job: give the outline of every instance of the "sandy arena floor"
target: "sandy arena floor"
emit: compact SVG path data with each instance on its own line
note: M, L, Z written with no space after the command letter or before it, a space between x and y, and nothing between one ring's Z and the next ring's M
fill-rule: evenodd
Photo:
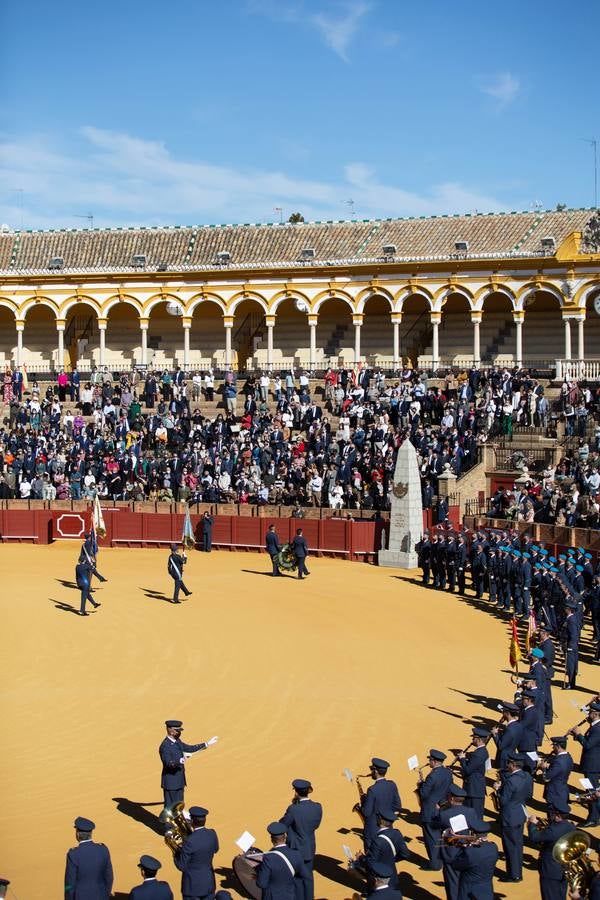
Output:
M194 595L177 609L165 601L172 584L166 573L167 550L101 550L99 566L110 581L95 591L102 608L85 619L73 614L80 601L72 580L79 545L66 543L45 547L0 545L3 669L1 696L5 760L0 811L0 874L10 878L17 900L62 896L65 851L73 844L72 820L79 814L96 820L96 838L110 846L115 872L115 896L124 898L138 879L136 864L142 852L163 860L162 874L179 897L180 876L156 825L162 799L158 753L166 717L183 718L189 743L220 735L220 743L189 761L186 805L205 804L220 841L218 882L239 896L229 874L235 839L247 828L265 848L265 824L282 815L291 797L291 778L306 777L314 783L313 799L324 803L324 821L317 835L316 898L352 898L354 884L344 869L342 843L358 850L360 838L350 831L361 823L351 810L358 792L342 775L344 767L363 774L372 755L388 758L404 804L411 810L403 830L418 861L402 865L404 895L409 898L444 897L441 874L420 871L424 853L416 818L415 774L408 771L407 758L415 753L423 763L430 747L459 749L468 745L471 724L497 721L496 701L513 697L507 670L508 636L506 622L466 601L420 588L394 570L322 559L310 560L311 577L305 581L268 579L269 561L264 555L218 552L193 554L185 578ZM584 691L554 693L558 718L553 732L563 733L583 717L570 702L584 703L597 684L597 668L583 663L579 679ZM532 855L526 852L529 868L523 885L496 885L497 896L532 898L540 896Z

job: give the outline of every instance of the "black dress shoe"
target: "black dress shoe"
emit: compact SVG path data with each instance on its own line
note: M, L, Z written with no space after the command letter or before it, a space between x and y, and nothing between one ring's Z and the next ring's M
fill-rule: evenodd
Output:
M87 616L90 614L85 611L80 611L78 614L81 616Z
M100 602L96 602L92 604L95 607L93 608L97 608L101 606L101 604Z
M591 820L589 819L582 823L581 827L597 827L599 823L597 820Z

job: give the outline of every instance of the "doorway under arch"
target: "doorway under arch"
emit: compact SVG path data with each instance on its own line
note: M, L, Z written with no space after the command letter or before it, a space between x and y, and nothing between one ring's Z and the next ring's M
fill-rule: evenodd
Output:
M150 309L147 342L147 357L150 369L161 370L165 369L172 370L178 365L183 365L183 349L184 341L182 321L182 317L177 315L170 315L167 311L167 303L172 302L166 300L158 303Z
M452 293L446 298L442 310L441 324L439 331L439 357L442 365L457 366L464 367L473 363L474 353L473 325L471 321L471 308L467 297L460 293Z
M399 354L403 363L409 362L413 366L418 365L419 356L427 355L431 358L432 351L431 342L432 331L430 317L430 304L425 294L413 293L405 299L402 309L402 319L399 335Z
M310 358L310 338L307 314L297 308L297 299L291 297L286 299L277 307L273 338L273 365L275 369L288 369L298 365L308 365Z
M393 328L391 320L391 306L387 297L380 295L372 295L365 303L363 314L363 322L361 330L361 354L369 366L386 363L393 364Z
M205 299L193 309L190 336L190 369L201 370L215 367L220 368L225 368L225 331L223 323L223 313L219 304L209 299Z
M513 317L513 306L511 300L507 294L500 292L492 292L484 299L480 335L481 359L482 363L488 365L497 364L511 367L515 364L516 356L516 328Z
M326 299L319 309L317 322L316 361L318 365L330 365L337 366L339 360L345 365L352 365L354 361L354 337L351 310L347 302L337 297Z
M252 366L256 354L263 355L259 352L264 350L266 362L267 336L266 332L265 313L263 308L257 300L250 298L246 298L235 309L232 333L232 343L233 365L241 372ZM237 365L235 361L237 357Z
M31 373L55 371L58 365L58 339L56 325L56 317L52 309L45 304L40 303L28 310L24 321L22 361Z
M556 297L546 291L541 290L530 296L525 302L525 312L523 326L523 344L522 349L523 365L527 366L529 361L543 361L551 365L556 360L564 357L565 346L564 329L560 305ZM576 341L572 346L576 347Z
M141 345L142 341L138 311L130 302L120 302L111 307L108 313L105 341L105 364L110 368L117 370L128 364L132 366L141 359L142 355Z
M93 362L98 362L99 348L99 335L96 309L82 299L69 309L65 318L64 345L64 365L66 369L72 369L75 365L86 371L90 369Z

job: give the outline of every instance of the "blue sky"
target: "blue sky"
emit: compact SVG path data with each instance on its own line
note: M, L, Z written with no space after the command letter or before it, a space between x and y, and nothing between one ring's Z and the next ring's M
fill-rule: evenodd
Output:
M0 223L27 228L86 227L85 215L92 212L95 226L179 224L276 221L298 209L309 219L369 218L534 208L534 204L593 205L593 154L582 138L600 138L599 3L595 0L570 8L553 0L492 3L388 0L195 0L105 0L101 3L36 0L16 4L3 0L0 13Z

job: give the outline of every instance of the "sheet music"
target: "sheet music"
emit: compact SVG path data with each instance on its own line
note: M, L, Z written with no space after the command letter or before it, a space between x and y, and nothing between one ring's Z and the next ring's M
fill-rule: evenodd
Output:
M415 769L419 768L419 763L417 755L415 755L410 757L407 761L409 770L411 771Z
M248 831L244 831L240 837L235 841L236 845L245 853L254 845L255 839Z

